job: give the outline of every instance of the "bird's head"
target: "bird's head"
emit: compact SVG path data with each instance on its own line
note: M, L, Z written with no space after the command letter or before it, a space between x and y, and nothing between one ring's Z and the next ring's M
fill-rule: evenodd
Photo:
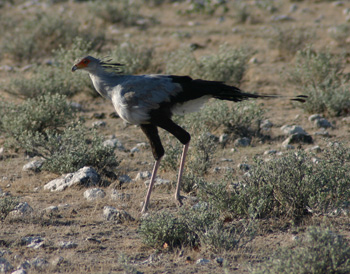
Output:
M117 72L118 74L120 66L124 66L122 64L116 63L112 63L110 59L102 61L102 60L95 58L91 56L87 56L83 58L76 61L72 68L72 72L77 71L75 70L81 69L85 70L89 72L94 72L101 68L104 70Z
M72 68L72 72L77 71L75 70L81 69L89 71L91 71L97 68L97 67L100 63L100 60L95 58L91 56L87 56L83 58L76 61Z

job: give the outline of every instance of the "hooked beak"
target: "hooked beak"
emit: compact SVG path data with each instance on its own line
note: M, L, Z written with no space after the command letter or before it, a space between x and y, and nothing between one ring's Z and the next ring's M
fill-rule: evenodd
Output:
M72 72L74 72L79 69L77 65L74 65L72 68Z

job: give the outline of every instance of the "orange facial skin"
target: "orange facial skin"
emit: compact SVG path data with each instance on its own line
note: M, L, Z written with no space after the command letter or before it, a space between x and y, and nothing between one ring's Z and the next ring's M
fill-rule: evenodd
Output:
M87 67L90 62L91 61L86 58L85 58L83 59L72 67L72 70L73 72L78 69L82 69L86 67Z

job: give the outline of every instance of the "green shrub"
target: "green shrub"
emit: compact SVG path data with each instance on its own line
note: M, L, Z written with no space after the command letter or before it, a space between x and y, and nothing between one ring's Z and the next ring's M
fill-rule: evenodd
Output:
M104 39L104 34L100 34L96 35L89 30L83 31L79 30L80 23L73 18L69 18L53 13L38 13L28 19L23 20L16 27L9 30L4 34L1 49L4 54L8 54L18 61L27 60L31 60L44 57L50 55L52 51L60 46L66 48L70 46L75 38L81 36L84 40L93 41L94 47L100 44Z
M199 13L203 14L212 15L219 9L221 9L223 14L224 13L225 13L229 10L227 5L227 1L225 0L205 0L201 1L191 0L187 2L189 3L189 7L186 8L184 12L180 11L180 13L190 14L195 13Z
M338 274L350 272L350 248L346 239L327 228L310 227L302 238L296 242L293 246L284 248L277 251L267 262L263 263L250 272L256 274L261 273L275 273L302 274L311 273L315 274L328 273L336 273Z
M256 105L254 101L249 101L237 103L228 102L216 100L208 103L207 106L197 113L192 113L179 118L179 123L187 128L191 131L198 133L198 129L202 130L206 130L209 132L213 132L220 129L225 133L232 135L234 137L238 137L259 136L260 132L260 126L261 122L264 118L264 112L262 108Z
M120 24L127 27L129 26L133 26L137 25L138 20L142 18L139 11L140 9L140 5L134 1L128 0L117 1L109 0L102 1L90 1L88 6L90 10L93 15L102 19L107 23L116 24Z
M347 40L349 36L350 28L348 24L340 24L328 30L329 36L337 42L339 46L344 46L347 44Z
M309 96L305 103L300 106L310 113L321 112L333 116L338 116L348 114L350 110L350 97L347 92L350 86L349 75L344 73L344 65L342 56L333 56L329 51L321 52L316 52L310 47L306 48L306 49L298 51L294 68L293 67L289 74L289 80L302 88L304 94Z
M21 72L15 77L10 79L9 83L2 88L8 93L25 98L31 98L40 96L43 94L53 94L57 93L72 96L82 91L86 91L95 94L94 89L88 75L81 73L77 73L73 74L70 69L75 59L83 57L92 50L92 45L80 38L75 38L69 50L59 47L54 53L54 61L51 66L46 65L36 66L33 69L33 73L30 78L24 77Z
M218 211L209 204L205 203L201 203L191 208L182 208L177 214L166 211L158 212L154 214L150 215L143 219L140 228L140 233L144 243L153 247L160 248L166 243L171 248L185 246L195 247L201 245L219 252L227 250L231 250L239 246L240 247L244 245L247 239L253 236L253 231L249 222L238 222L233 225L225 225L221 219Z
M190 49L182 49L170 55L169 59L167 63L166 72L170 74L188 74L195 78L202 78L208 80L213 80L227 82L237 85L241 83L248 65L248 62L254 51L245 48L235 49L230 48L227 44L220 46L218 53L200 57L198 60Z
M288 58L294 57L298 50L302 50L305 46L313 41L315 35L307 29L299 29L291 28L285 29L287 28L275 27L271 37L269 40L269 46L273 49L277 49L281 57Z
M153 68L152 60L153 54L153 49L138 45L126 42L119 45L114 49L110 53L110 57L114 60L119 63L124 64L121 68L124 74L138 74L150 72L150 73L154 73Z
M327 214L337 209L347 207L350 194L348 187L349 182L350 154L350 149L346 148L340 144L333 144L325 150L316 163L312 161L311 156L304 152L290 153L281 157L277 157L267 162L257 159L249 171L239 182L237 176L230 184L226 181L220 182L199 184L199 195L201 200L208 201L216 208L222 212L230 213L234 216L254 218L277 218L295 221L299 220L307 214L313 213L320 214Z
M103 138L93 129L89 129L79 124L73 124L65 128L63 132L47 130L42 133L36 132L28 132L19 138L18 143L21 147L29 153L43 157L45 160L41 169L50 171L56 173L64 173L73 172L85 166L90 166L100 171L104 172L117 167L119 163L114 154L114 149L108 146L103 146Z
M33 99L29 99L18 105L7 103L3 102L3 106L6 110L2 115L0 130L4 132L6 136L12 139L13 146L17 144L18 140L22 135L31 134L37 132L41 134L47 130L52 130L59 131L75 117L72 108L67 104L65 96L56 94L56 95L47 94Z
M0 197L0 221L4 220L9 213L11 211L19 204L18 198L10 196L2 196L4 197Z

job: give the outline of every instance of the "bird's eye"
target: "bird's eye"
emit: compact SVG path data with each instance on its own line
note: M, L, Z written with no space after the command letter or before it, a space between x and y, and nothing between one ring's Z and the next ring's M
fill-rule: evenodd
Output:
M84 59L83 62L84 63L86 64L88 62L87 59Z

